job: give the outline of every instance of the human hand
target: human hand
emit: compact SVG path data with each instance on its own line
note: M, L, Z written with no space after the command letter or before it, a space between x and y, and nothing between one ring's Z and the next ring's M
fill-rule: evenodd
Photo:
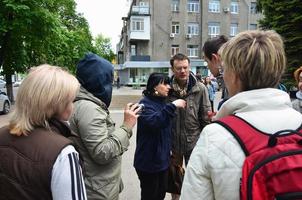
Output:
M217 112L208 111L207 113L208 117L209 120L212 121L213 121L213 119Z
M185 108L186 106L186 101L182 99L178 99L172 102L176 107L181 108Z
M137 119L139 115L138 113L142 108L138 103L132 104L134 103L128 103L124 109L124 120L123 124L127 127L131 129L134 127L137 121Z

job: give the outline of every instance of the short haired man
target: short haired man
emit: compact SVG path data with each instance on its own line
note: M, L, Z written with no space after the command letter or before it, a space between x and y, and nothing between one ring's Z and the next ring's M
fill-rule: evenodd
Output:
M219 36L214 38L212 38L208 39L204 44L203 49L204 56L204 60L208 63L208 67L210 71L218 80L222 82L222 101L219 103L218 108L219 109L223 102L228 99L228 94L226 89L224 83L222 76L221 61L220 57L218 54L218 52L221 46L228 41L228 38L226 36L222 35Z
M183 54L179 53L172 57L170 61L171 67L173 74L171 81L171 88L169 98L171 102L177 99L182 99L186 100L187 104L187 108L177 108L176 112L176 116L173 121L172 132L172 149L174 157L181 166L184 158L186 164L188 163L191 153L195 145L204 126L208 124L209 120L208 115L208 111L211 111L211 107L210 103L207 89L204 84L197 80L197 79L190 70L190 59Z

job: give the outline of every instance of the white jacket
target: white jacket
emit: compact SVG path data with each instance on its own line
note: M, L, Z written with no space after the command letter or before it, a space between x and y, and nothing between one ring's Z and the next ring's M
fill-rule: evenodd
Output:
M218 124L214 123L204 128L190 158L186 171L181 193L181 200L191 200L195 199L208 200L214 199L219 200L240 200L240 195L239 189L240 187L241 170L245 156L240 146L234 137L224 128ZM235 114L244 119L261 131L268 133L274 133L280 130L287 129L296 129L300 127L302 122L302 115L293 109L288 94L280 90L268 88L242 92L234 96L224 103L216 116L216 119L232 114Z

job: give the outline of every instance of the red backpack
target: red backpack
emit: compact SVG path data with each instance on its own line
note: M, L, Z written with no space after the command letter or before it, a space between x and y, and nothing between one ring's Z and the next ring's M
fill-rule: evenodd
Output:
M241 200L295 200L302 199L302 124L298 130L285 130L279 131L274 134L268 134L260 131L244 120L235 115L231 115L223 118L215 122L226 128L236 139L240 145L246 156L242 169L242 175L240 189L240 194Z

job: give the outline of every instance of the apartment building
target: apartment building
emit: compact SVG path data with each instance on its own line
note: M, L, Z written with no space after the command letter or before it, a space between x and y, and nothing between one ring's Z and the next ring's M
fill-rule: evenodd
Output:
M172 56L179 52L186 54L191 59L191 69L194 74L198 72L204 76L209 75L207 68L207 63L203 60L202 47L204 42L208 39L223 34L229 37L233 37L239 32L258 28L258 20L262 16L256 10L256 0L133 0L127 17L122 18L123 24L120 41L117 45L117 59L118 63L116 69L121 79L121 84L133 85L138 84L145 84L150 73L155 72L161 72L171 74L169 61Z

